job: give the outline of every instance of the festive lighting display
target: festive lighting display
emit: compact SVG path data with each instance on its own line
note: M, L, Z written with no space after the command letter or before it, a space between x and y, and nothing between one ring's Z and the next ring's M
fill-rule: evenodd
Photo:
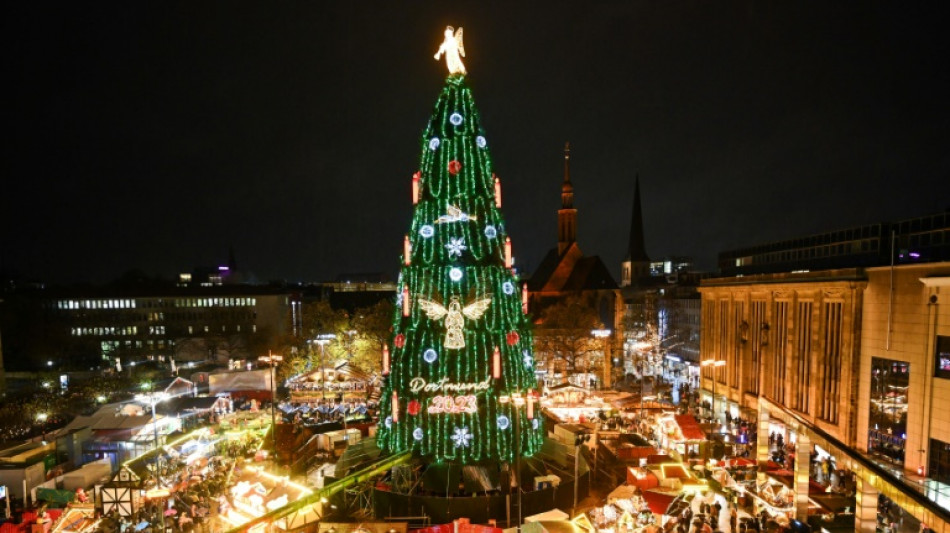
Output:
M412 182L412 199L413 205L417 205L419 198L419 188L421 176L421 172L417 172L413 175Z
M534 387L531 325L523 311L522 294L516 289L521 282L511 270L511 243L500 208L500 187L492 170L492 162L478 112L464 75L454 74L447 79L422 139L417 198L408 235L412 262L404 262L400 275L399 304L394 316L389 375L385 378L380 410L390 418L378 431L377 442L382 450L395 453L411 449L428 460L470 463L486 460L513 461L516 449L528 457L540 449L544 433L530 406L499 402L499 397L525 394ZM408 405L416 400L422 409L411 415Z

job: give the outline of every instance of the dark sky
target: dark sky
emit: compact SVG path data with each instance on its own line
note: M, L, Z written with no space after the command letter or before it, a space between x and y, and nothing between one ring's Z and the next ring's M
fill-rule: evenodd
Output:
M403 234L410 223L410 178L418 165L419 139L446 76L445 63L433 60L445 25L464 26L469 78L504 189L504 210L520 267L531 269L555 242L564 141L570 140L581 250L602 257L616 275L626 250L635 174L641 175L648 252L654 257L691 254L702 267L712 268L718 251L822 231L938 212L950 207L950 49L941 2L714 1L520 2L204 2L17 2L5 8L2 25L4 135L0 195L0 268L51 281L107 281L134 267L167 278L198 265L223 264L232 245L240 266L262 280L323 281L345 272L396 272Z

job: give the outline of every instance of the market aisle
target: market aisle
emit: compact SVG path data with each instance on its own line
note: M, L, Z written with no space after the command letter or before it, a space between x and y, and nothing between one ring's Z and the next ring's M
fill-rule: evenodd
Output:
M700 508L703 503L707 503L713 505L718 502L721 506L721 510L719 514L718 529L721 533L733 533L731 528L730 519L730 514L731 504L727 501L723 495L709 490L705 497L701 494L697 495L691 502L691 508L695 516L701 513ZM740 512L740 515L745 514Z

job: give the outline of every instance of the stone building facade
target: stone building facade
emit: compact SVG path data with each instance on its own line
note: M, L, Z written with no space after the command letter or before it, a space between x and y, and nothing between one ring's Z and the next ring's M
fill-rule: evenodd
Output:
M799 414L812 424L850 445L855 444L857 423L855 405L862 309L866 279L857 268L813 273L774 274L705 280L699 290L702 295L702 325L701 346L703 399L716 409L716 418L724 418L727 409L733 417L758 411L758 397L764 397ZM706 361L725 362L718 366Z
M762 462L770 456L769 433L779 430L794 444L796 501L800 520L807 515L809 462L802 459L820 451L835 458L837 467L854 473L856 479L855 530L873 532L877 523L878 495L884 495L931 530L950 532L950 404L950 261L917 264L719 278L702 281L701 395L721 421L729 414L758 422L757 458Z

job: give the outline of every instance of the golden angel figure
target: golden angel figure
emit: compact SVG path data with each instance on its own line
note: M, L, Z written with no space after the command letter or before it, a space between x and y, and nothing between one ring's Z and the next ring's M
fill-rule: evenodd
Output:
M461 27L456 31L449 25L444 32L444 40L434 57L437 61L443 53L446 59L446 63L450 74L466 74L466 69L460 57L465 57L465 53L463 43L463 30Z
M460 349L465 347L465 343L463 331L464 323L463 315L471 320L477 320L486 312L491 302L491 298L487 297L476 300L463 308L457 296L452 296L449 301L448 308L436 302L419 297L417 302L430 320L441 320L444 316L446 332L444 343L446 349Z

